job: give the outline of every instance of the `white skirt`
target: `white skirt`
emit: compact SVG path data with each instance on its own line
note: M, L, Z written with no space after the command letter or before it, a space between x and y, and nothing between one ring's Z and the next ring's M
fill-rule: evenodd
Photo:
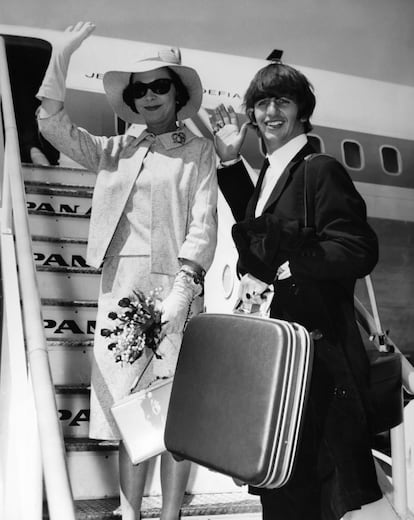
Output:
M164 357L161 361L153 359L143 374L152 353L149 348L134 364L115 362L113 353L107 348L112 339L101 336L101 328L113 328L114 322L107 317L110 311L120 312L118 301L124 297L133 297L133 290L140 290L146 294L156 288L162 288L161 298L166 298L171 288L174 280L173 276L150 273L150 267L149 256L126 256L124 257L112 257L105 259L102 273L94 342L94 357L92 367L91 383L90 424L89 436L94 439L109 440L120 440L120 434L111 413L111 406L117 401L130 393L130 389L136 379L142 376L136 389L146 388L156 377L159 366L154 364L167 364L171 376L174 370L181 342L181 335L177 334L171 335L164 339L159 348Z

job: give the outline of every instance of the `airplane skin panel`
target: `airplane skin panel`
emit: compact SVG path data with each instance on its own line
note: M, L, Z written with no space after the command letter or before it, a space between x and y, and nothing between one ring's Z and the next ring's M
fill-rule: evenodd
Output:
M394 83L386 82L292 64L304 73L314 85L318 101L313 120L315 124L378 135L386 135L397 138L414 139L414 127L411 123L414 119L413 87ZM205 108L214 108L219 102L232 103L237 111L242 111L241 100L249 82L256 71L266 65L268 61L221 53L181 48L183 63L195 67L199 72L205 89L204 104ZM71 88L102 92L102 76L105 71L123 66L132 60L156 54L158 50L169 46L128 40L97 36L93 35L87 39L74 55L69 69L68 84ZM56 31L9 25L0 25L0 33L42 38L52 42L61 35L60 31ZM383 111L386 106L393 107L388 109L389 113Z
M407 222L414 222L414 189L395 188L395 187L376 184L372 184L355 182L356 187L364 199L367 205L367 212L369 217L380 219L386 219Z
M380 262L374 274L381 314L385 328L391 328L392 338L402 350L413 351L408 342L414 332L412 304L414 291L413 269L414 245L414 125L414 88L398 84L294 65L305 74L314 85L317 97L317 107L312 121L314 128L312 134L320 139L322 150L335 156L345 165L367 204L369 218L379 236L381 253ZM132 60L147 57L169 46L128 40L93 36L86 40L71 60L67 82L68 92L67 109L77 123L91 131L103 135L112 135L121 127L105 102L103 94L102 79L104 71L122 68ZM198 70L204 86L203 108L193 122L204 136L212 138L207 115L220 103L231 104L245 118L242 104L244 92L255 72L270 62L239 56L182 48L182 62ZM220 195L219 204L219 239L216 257L208 276L208 283L217 289L206 298L207 307L214 311L231 311L237 292L237 278L235 272L237 256L231 237L232 217ZM0 25L0 33L44 40L52 43L61 36L61 32L27 27ZM255 132L250 132L241 152L250 165L253 177L263 160ZM398 151L398 171L390 173L384 170L382 153L383 146ZM349 167L344 149L345 142L354 143L361 148L360 167ZM95 93L99 99L93 99Z
M414 150L413 141L406 138L397 139L386 134L380 135L345 130L338 126L329 128L315 124L311 134L319 137L323 144L323 148L327 153L332 155L345 165L354 181L370 183L378 183L391 186L414 188L414 176L409 173L414 170ZM384 168L384 147L393 150L399 158L399 171L391 173ZM359 148L361 163L360 167L351 167L344 149L345 143L353 143Z

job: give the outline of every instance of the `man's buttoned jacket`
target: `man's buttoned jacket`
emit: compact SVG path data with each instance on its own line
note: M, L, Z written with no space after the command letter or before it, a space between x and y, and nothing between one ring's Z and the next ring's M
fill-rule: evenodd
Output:
M368 420L370 405L368 397L369 369L368 360L355 319L353 294L356 280L370 273L378 260L378 247L376 235L367 222L366 206L343 166L331 156L319 155L306 162L305 157L316 152L308 143L293 159L277 182L264 208L262 217L255 219L255 208L267 166L265 162L255 187L241 161L218 171L219 185L237 221L248 231L260 229L260 222L266 223L258 248L256 240L254 255L248 256L248 264L257 278L275 285L275 294L271 309L271 317L301 323L310 331L317 329L323 337L315 342L315 354L308 412L310 418L303 433L313 440L306 439L306 449L297 465L307 471L311 466L316 468L317 479L324 483L323 518L340 518L346 512L381 497L370 450L370 439ZM276 280L277 268L287 259L293 277L284 280ZM306 212L310 213L311 235L304 233ZM279 239L278 244L264 239L266 231ZM311 202L305 210L305 182ZM298 237L289 236L288 229L298 229ZM304 181L306 163L308 180ZM308 449L313 442L314 449Z

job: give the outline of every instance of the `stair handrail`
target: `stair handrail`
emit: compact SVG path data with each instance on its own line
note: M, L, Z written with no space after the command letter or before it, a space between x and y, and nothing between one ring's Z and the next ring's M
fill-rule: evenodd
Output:
M358 322L361 326L369 335L371 340L375 345L379 352L385 353L390 351L400 354L402 385L408 393L414 394L414 367L403 354L382 328L377 305L373 283L369 275L364 278L371 307L372 314L368 311L360 300L355 295L354 300L355 313ZM404 421L390 429L392 479L394 492L393 501L394 508L400 518L411 518L408 507L408 497L407 474L406 464L407 464Z
M34 397L41 449L41 455L50 520L75 520L75 510L66 461L65 449L62 432L59 422L53 383L50 369L43 323L40 294L38 288L29 227L23 178L21 166L18 137L4 38L0 36L0 89L3 111L5 145L5 159L7 167L3 174L8 177L8 183L10 188L11 202L22 303L23 323L28 361ZM6 199L9 194L2 194Z
M401 358L402 380L402 385L407 392L414 395L414 367L395 344L389 336L378 328L378 324L375 319L370 313L359 299L355 295L354 300L354 304L357 320L370 337L379 351L383 351L384 343L387 347L391 347L391 350L399 354Z

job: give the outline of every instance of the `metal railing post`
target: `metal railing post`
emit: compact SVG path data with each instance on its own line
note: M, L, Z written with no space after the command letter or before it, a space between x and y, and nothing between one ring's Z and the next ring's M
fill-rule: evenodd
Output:
M46 492L48 501L49 516L51 520L75 520L75 512L66 462L65 449L57 412L55 394L50 369L43 325L41 305L31 243L31 237L29 229L23 178L21 169L19 145L10 84L4 38L0 37L0 87L2 95L7 157L7 170L3 173L9 176L13 213L16 246L23 311L24 330L38 424Z

